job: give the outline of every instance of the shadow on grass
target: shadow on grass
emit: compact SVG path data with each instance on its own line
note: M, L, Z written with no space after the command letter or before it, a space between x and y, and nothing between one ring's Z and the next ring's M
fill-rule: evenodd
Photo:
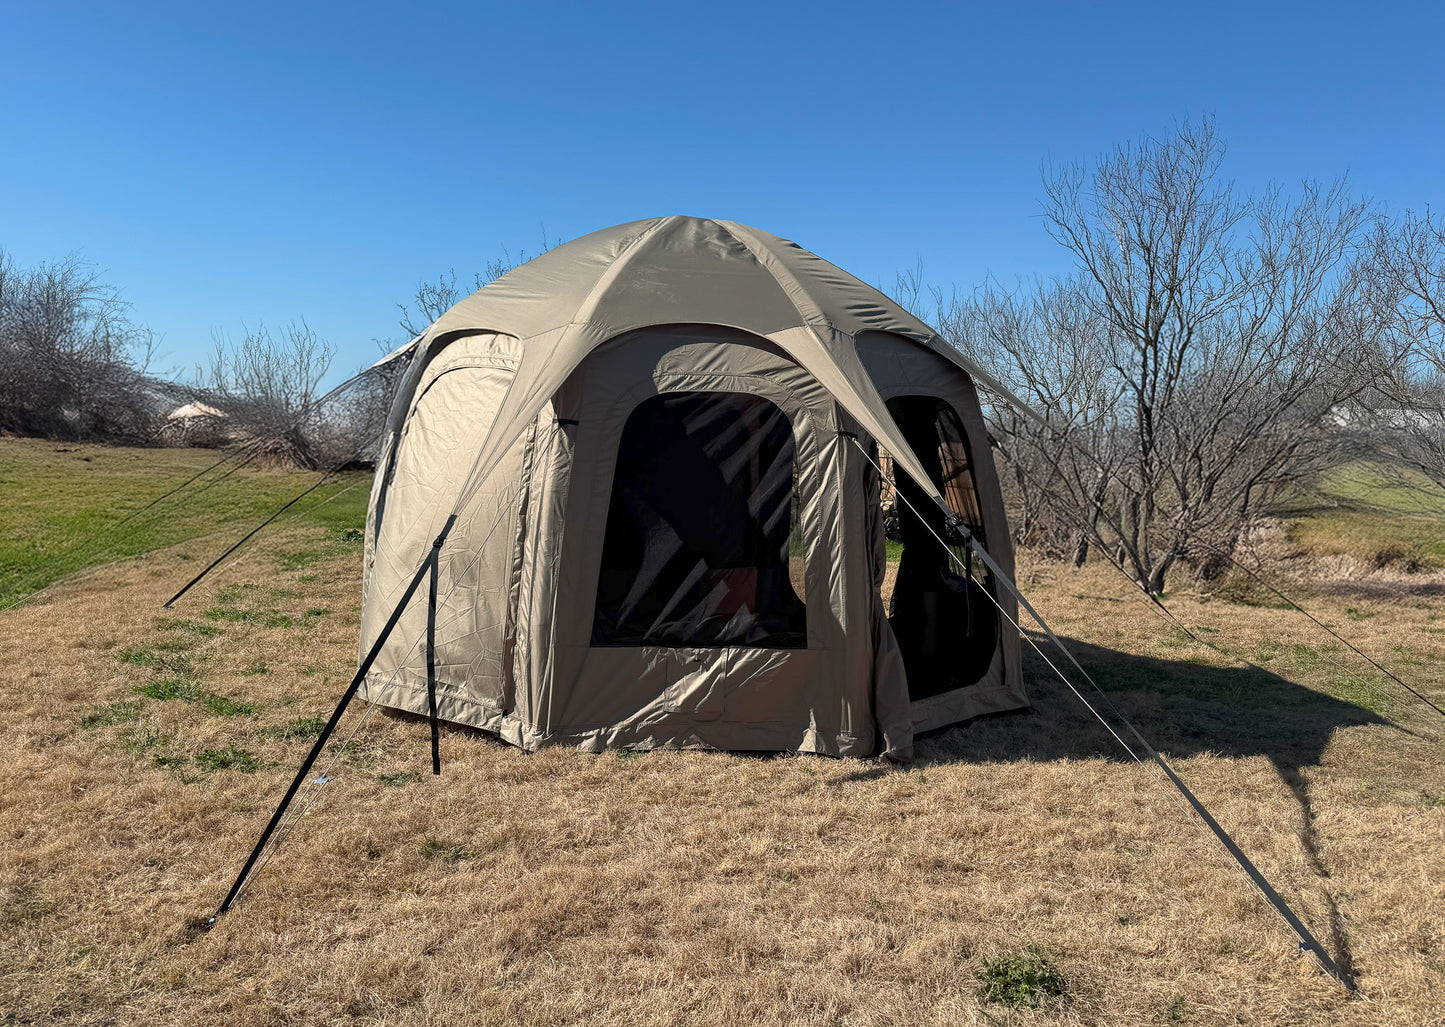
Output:
M1222 667L1122 653L1066 638L1063 643L1118 708L1165 758L1207 753L1228 757L1268 756L1301 808L1299 837L1313 870L1323 881L1331 876L1322 858L1308 781L1301 770L1318 764L1336 729L1390 722L1371 709L1292 682L1259 666ZM1081 759L1099 758L1132 763L1129 756L1036 654L1029 651L1024 665L1034 710L988 717L920 737L916 749L921 763ZM1353 960L1342 917L1327 890L1330 945L1344 974L1354 976ZM1070 676L1092 705L1117 725L1104 700L1074 671Z
M1122 653L1068 638L1063 643L1129 720L1161 752L1176 756L1210 753L1231 757L1268 756L1281 771L1316 765L1337 728L1389 723L1372 709L1297 684L1258 666L1218 667L1186 660L1172 660ZM919 758L926 761L996 761L1106 758L1127 761L1131 759L1026 644L1025 673L1034 710L1021 715L1004 714L932 733L918 741ZM1108 716L1098 695L1074 671L1073 678L1087 699Z

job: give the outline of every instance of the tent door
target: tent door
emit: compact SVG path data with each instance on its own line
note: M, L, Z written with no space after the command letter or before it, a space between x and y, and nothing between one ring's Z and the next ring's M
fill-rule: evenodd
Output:
M888 619L903 656L911 700L917 701L975 684L987 674L1000 640L998 611L989 597L996 589L981 563L960 574L964 553L955 548L952 560L937 539L945 534L942 515L924 493L906 474L896 476L901 497L898 506L899 532L903 547ZM975 490L967 439L959 416L947 402L932 396L900 396L886 401L890 413L935 484L982 544L988 544Z

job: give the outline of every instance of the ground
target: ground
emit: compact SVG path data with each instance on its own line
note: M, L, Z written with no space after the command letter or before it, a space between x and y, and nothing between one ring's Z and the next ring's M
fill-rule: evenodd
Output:
M1132 763L1036 658L1028 667L1034 712L982 720L924 739L912 766L810 757L546 750L530 756L459 729L442 734L443 777L430 776L425 723L356 708L319 765L328 783L302 793L304 815L240 904L209 933L194 926L215 909L355 665L363 482L312 513L300 505L168 612L159 605L224 546L316 476L256 474L268 496L240 517L205 499L146 555L110 563L110 525L215 458L195 451L99 454L0 439L0 474L11 509L0 521L13 582L42 580L46 562L31 541L88 490L96 460L108 460L110 494L85 523L94 566L0 616L0 1024L822 1023L853 1024L1445 1024L1445 722L1248 581L1210 594L1182 585L1166 602L1204 645L1158 616L1107 565L1076 570L1022 559L1019 581L1115 702L1140 726L1360 985L1355 999L1297 955L1293 937L1150 769ZM1426 563L1379 562L1369 548L1418 532L1427 513L1393 506L1369 530L1328 532L1308 516L1281 526L1271 563L1314 612L1422 692L1445 704L1443 578ZM1031 1010L984 999L980 971L1031 951L1043 954L1064 985Z

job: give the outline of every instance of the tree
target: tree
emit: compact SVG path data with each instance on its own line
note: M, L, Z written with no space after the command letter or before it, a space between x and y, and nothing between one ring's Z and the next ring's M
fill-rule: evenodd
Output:
M1393 224L1382 219L1377 226L1372 253L1375 291L1373 298L1376 307L1390 310L1395 337L1393 345L1381 361L1381 374L1361 410L1373 442L1438 485L1445 488L1445 221L1427 209L1422 215L1408 210Z
M210 367L202 376L205 402L221 410L238 435L276 461L314 469L323 461L315 443L319 414L316 408L316 389L329 368L335 350L302 320L288 324L279 335L273 335L263 324L234 343L218 333Z
M455 268L437 277L436 281L424 280L419 282L410 304L397 304L402 316L398 323L407 340L419 336L440 316L469 294L460 288ZM514 262L508 251L504 249L503 255L488 262L483 270L473 274L472 292L478 290L528 260L524 250ZM550 248L544 235L541 253L547 252Z
M0 430L21 434L75 440L99 440L147 443L155 436L158 411L158 397L145 373L154 344L151 332L131 322L129 305L88 265L76 257L26 270L20 268L0 249Z
M1074 522L1080 556L1092 545L1105 546L1151 594L1163 591L1166 574L1182 559L1207 575L1220 571L1259 512L1323 464L1332 450L1330 411L1369 386L1368 352L1388 326L1357 314L1369 281L1351 260L1369 211L1340 181L1326 187L1307 181L1297 201L1273 186L1258 197L1240 195L1220 174L1225 151L1212 122L1183 123L1172 136L1120 147L1091 165L1073 164L1045 171L1044 222L1051 236L1072 254L1078 271L1063 283L1014 297L991 287L967 301L955 301L940 317L959 346L1048 413L1050 431L1041 433L995 407L993 428L1019 473L1035 476L1053 509Z

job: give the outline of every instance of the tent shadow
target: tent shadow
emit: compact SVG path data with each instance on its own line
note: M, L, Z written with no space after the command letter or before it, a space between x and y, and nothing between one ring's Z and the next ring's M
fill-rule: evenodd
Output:
M1065 637L1064 644L1116 706L1160 752L1178 757L1206 753L1232 757L1266 756L1285 774L1318 764L1336 729L1388 722L1375 711L1292 682L1258 666L1217 667L1186 660L1169 660L1114 651ZM980 718L921 737L916 745L919 760L929 762L1088 759L1132 760L1047 666L1026 645L1025 674L1033 706L1031 711ZM1050 653L1093 705L1109 716L1106 705L1073 668Z
M1121 653L1070 638L1062 641L1128 720L1166 758L1208 753L1228 757L1267 756L1301 808L1299 837L1313 870L1323 882L1330 876L1321 854L1305 767L1317 766L1337 729L1390 722L1373 710L1297 684L1257 666L1223 667ZM1131 757L1034 652L1029 652L1024 667L1034 709L1023 713L985 717L923 736L915 744L919 763L1043 761L1099 759L1132 763ZM1352 978L1354 967L1343 920L1324 883L1329 914L1328 944L1344 974ZM1117 725L1105 702L1074 670L1070 677L1091 704Z

